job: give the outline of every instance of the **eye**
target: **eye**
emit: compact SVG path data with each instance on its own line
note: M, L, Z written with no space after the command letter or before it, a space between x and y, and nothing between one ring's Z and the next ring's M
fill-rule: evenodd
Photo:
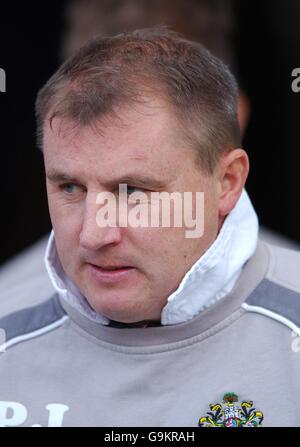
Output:
M127 188L127 200L128 205L140 205L144 204L144 205L149 203L149 198L150 198L149 194L149 190L138 187L128 185Z
M60 189L64 192L68 194L74 194L72 193L76 192L76 188L79 189L81 189L80 186L74 183L65 183L61 185L60 184Z
M146 190L141 188L128 185L127 186L127 194L129 195L135 192L146 192Z

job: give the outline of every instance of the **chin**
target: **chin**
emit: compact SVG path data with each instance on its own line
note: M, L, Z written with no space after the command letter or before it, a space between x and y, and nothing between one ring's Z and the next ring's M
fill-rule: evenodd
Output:
M103 315L110 320L116 321L117 322L131 324L129 323L134 323L140 321L140 319L139 319L135 316L124 315L123 313L113 312L101 312L102 316Z
M134 307L132 304L126 303L125 298L119 296L116 300L114 297L108 297L104 300L102 295L101 299L97 299L97 296L92 299L88 299L90 306L97 312L110 319L126 323L128 319L135 319L134 315Z
M146 320L150 320L149 315L146 314L146 312L142 313L137 313L135 309L130 306L129 308L124 307L120 308L114 307L115 308L110 307L106 307L102 306L100 310L100 305L98 308L98 312L105 316L106 318L122 323L128 323L126 324L137 323Z

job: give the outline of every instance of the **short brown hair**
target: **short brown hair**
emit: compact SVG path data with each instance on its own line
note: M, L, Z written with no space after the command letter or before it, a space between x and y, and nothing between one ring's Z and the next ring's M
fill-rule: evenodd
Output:
M98 37L91 40L66 61L39 92L36 103L36 110L39 144L41 144L43 126L46 120L52 121L53 117L68 118L80 125L93 124L102 116L114 113L117 108L143 100L146 93L166 100L176 118L185 141L197 150L197 158L203 170L211 173L223 152L240 146L240 135L237 117L237 100L238 88L234 77L224 63L214 56L200 44L187 40L164 27L154 27L122 34L112 37Z

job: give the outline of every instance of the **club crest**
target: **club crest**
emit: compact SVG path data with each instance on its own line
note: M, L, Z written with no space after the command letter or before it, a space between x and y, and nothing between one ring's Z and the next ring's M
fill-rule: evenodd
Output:
M222 403L210 404L210 409L205 416L199 419L199 427L257 427L262 426L263 417L263 413L255 409L252 401L243 401L239 402L238 397L234 392L224 394Z

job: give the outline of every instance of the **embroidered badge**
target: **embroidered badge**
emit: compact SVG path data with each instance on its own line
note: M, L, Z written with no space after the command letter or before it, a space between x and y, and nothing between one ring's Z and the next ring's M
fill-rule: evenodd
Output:
M253 401L246 401L238 402L238 396L234 393L231 392L224 395L222 403L210 404L210 410L207 415L199 419L199 427L256 427L261 426L263 419L263 414L261 411L257 411L253 405Z

